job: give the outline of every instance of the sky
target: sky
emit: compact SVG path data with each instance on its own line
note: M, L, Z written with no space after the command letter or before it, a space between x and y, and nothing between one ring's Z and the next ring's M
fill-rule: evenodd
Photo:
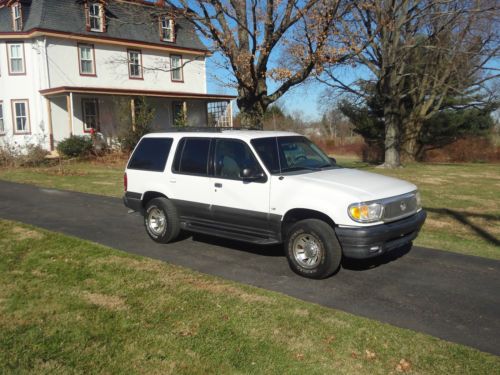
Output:
M334 101L326 95L327 86L313 79L309 79L304 83L291 88L277 103L287 113L291 114L295 112L301 113L304 120L309 121L315 121L320 120L324 112L334 105ZM221 68L217 62L219 58L215 55L207 60L207 88L209 93L235 95L237 94L236 89L225 86L221 81L225 81L231 73ZM345 67L337 70L337 76L345 82L351 82L361 77L365 78L369 75L360 68ZM270 91L276 88L276 84L269 82ZM271 63L269 69L273 68L276 64ZM233 107L236 108L236 102Z

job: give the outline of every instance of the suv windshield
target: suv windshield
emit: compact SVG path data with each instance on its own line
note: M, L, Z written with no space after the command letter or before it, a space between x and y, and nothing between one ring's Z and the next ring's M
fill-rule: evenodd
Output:
M271 173L288 172L302 170L320 170L324 168L335 166L327 155L317 146L305 137L299 136L289 136L285 137L259 138L251 141L259 156Z

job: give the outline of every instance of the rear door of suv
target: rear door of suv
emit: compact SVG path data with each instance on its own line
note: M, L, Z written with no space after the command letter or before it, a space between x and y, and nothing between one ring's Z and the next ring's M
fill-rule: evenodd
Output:
M168 189L172 194L169 198L173 200L179 212L181 221L193 223L198 221L201 225L204 221L211 219L210 209L212 188L210 184L210 179L208 175L208 163L211 144L212 140L208 137L184 137L179 140L170 173L167 179Z

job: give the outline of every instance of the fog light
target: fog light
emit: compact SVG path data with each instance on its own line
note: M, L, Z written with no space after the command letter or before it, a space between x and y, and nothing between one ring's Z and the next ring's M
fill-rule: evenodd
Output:
M379 250L380 246L372 246L374 247L370 247L369 251L371 252L375 252L375 251Z

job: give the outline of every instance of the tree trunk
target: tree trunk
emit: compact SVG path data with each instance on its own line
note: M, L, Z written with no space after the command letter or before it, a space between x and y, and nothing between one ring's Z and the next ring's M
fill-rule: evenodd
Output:
M260 101L256 98L251 98L239 97L237 100L237 104L240 110L241 126L244 128L252 128L263 129L263 124L264 114L266 110L266 106Z
M385 155L383 167L390 168L396 168L401 166L400 158L399 139L399 128L398 124L393 115L392 118L386 119L385 130L386 128L385 143Z
M413 162L418 160L419 148L418 139L421 129L423 125L423 121L415 120L410 119L403 127L405 133L402 139L401 149L402 151L402 157L404 161Z
M400 138L401 140L400 128L399 103L395 103L391 100L387 100L384 105L385 131L384 147L385 151L385 156L383 165L380 167L389 168L397 168L401 166L400 155Z

